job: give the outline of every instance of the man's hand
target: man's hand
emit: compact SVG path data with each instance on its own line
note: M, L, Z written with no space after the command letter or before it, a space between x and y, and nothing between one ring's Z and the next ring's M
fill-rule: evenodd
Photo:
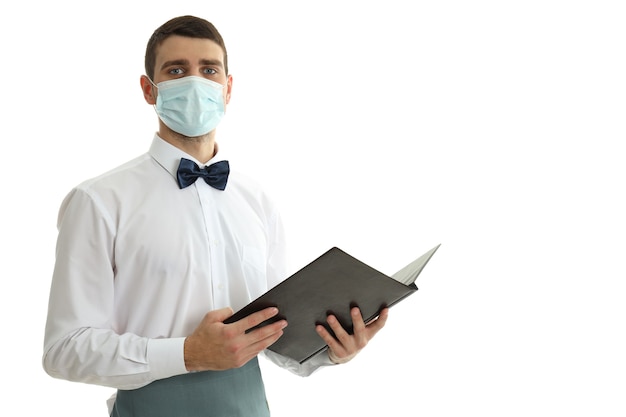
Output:
M193 333L185 339L184 350L185 365L188 371L223 370L241 367L262 351L278 340L287 324L286 320L281 320L246 333L247 330L278 314L278 308L271 307L252 314L234 323L226 324L222 322L233 314L233 310L229 307L208 312Z
M336 338L329 333L324 326L320 325L316 326L316 331L329 347L329 357L332 362L337 364L348 362L359 353L385 324L388 317L388 308L383 309L377 317L366 325L363 320L359 307L354 307L350 310L354 330L352 335L348 334L334 315L328 315L327 320L330 327L335 334Z

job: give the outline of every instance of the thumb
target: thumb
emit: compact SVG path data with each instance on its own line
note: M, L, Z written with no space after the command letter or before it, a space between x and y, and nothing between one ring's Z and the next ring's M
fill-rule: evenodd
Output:
M214 310L207 313L204 319L205 322L209 323L222 322L234 314L232 307L225 307L220 309Z

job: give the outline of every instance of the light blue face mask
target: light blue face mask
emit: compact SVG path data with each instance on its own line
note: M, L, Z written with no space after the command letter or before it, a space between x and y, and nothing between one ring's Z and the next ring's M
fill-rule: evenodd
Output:
M188 137L196 137L206 134L215 129L225 114L225 108L223 92L224 85L196 76L188 76L180 78L161 82L157 85L158 92L155 109L160 119L172 130Z

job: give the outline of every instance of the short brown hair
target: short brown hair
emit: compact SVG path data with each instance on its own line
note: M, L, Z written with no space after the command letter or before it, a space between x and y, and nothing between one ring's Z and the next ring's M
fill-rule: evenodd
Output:
M206 20L193 16L187 15L174 18L168 21L155 30L148 42L146 49L145 60L145 67L146 75L153 81L156 61L157 48L161 45L164 40L173 35L212 40L222 48L224 56L224 70L228 75L228 64L226 47L221 35L214 25Z

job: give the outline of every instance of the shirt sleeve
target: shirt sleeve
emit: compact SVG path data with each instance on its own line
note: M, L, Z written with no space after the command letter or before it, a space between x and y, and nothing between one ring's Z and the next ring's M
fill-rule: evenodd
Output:
M48 374L56 378L123 389L131 389L141 387L155 380L187 372L184 366L183 339L151 339L128 333L118 334L114 328L114 259L113 255L115 236L114 222L85 190L75 189L66 198L61 206L58 222L59 233L56 250L56 259L51 286L44 342L43 367Z
M279 354L270 350L266 350L262 352L265 357L275 364L287 370L296 375L303 377L307 377L309 376L321 368L327 366L336 366L330 359L328 355L328 350L325 349L309 359L302 364L295 360Z

